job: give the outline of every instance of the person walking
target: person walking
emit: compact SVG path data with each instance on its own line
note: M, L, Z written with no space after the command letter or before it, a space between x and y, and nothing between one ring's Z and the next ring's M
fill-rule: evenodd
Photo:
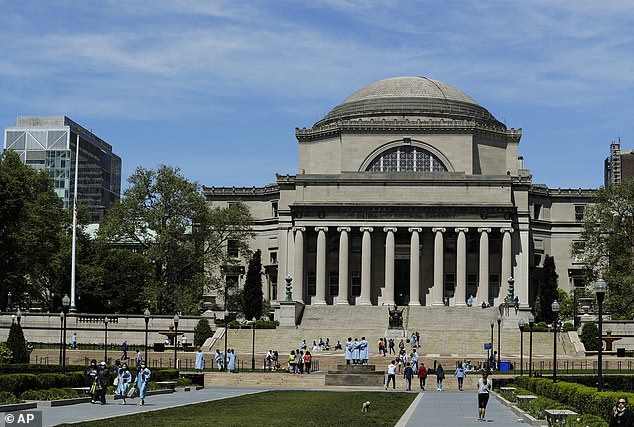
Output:
M444 377L445 379L445 373L441 363L440 365L440 362L437 366L436 370L437 384L437 391L442 391L443 383Z
M492 388L492 382L488 375L487 371L482 371L482 377L478 381L478 421L486 421L485 417L487 404L489 399L489 394Z
M124 340L122 343L122 355L121 359L124 361L128 359L127 352L128 349L127 340Z
M195 364L195 368L197 372L203 372L204 370L204 353L203 353L201 348L198 348L196 355Z
M457 378L458 382L458 387L459 391L463 391L463 382L465 375L466 377L466 372L462 365L462 363L460 363L456 369L454 375Z
M151 375L150 369L146 367L145 362L146 361L142 361L139 367L135 383L140 399L139 406L143 406L149 382Z
M617 405L613 409L613 415L609 425L609 427L632 427L634 424L634 416L632 412L628 407L628 399L624 396L620 396L617 401Z
M404 377L406 384L406 391L411 391L411 384L413 373L412 367L411 366L409 362L408 362L404 370Z
M425 384L427 376L427 371L425 366L423 362L420 362L420 365L418 369L418 374L420 385L420 389L424 391L425 389Z
M128 389L132 381L132 375L128 368L127 364L123 363L117 373L118 382L116 392L115 390L115 395L120 396L123 400L122 404L126 406L126 401Z
M392 381L393 389L395 389L395 379L396 369L395 360L392 360L388 366L387 369L387 380L385 389L387 390L391 381Z
M94 359L90 361L90 365L86 373L87 381L90 385L90 389L91 403L95 403L98 398L99 381L98 383L99 370L97 365L97 361Z
M71 349L77 349L77 338L76 333L73 333L73 335L71 339Z
M109 384L109 371L105 361L100 363L98 374L99 398L101 404L104 405L106 404L106 396L107 388Z

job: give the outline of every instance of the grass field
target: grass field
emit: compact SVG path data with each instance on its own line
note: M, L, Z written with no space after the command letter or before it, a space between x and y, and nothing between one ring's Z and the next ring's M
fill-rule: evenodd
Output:
M135 415L81 423L71 425L97 427L107 426L118 427L124 425L147 426L157 427L168 426L207 427L211 425L227 427L234 426L265 426L270 427L298 425L304 427L311 426L344 425L345 427L394 426L415 398L416 394L393 392L354 392L285 390L267 392L149 412ZM361 406L364 401L371 401L371 412L361 413Z

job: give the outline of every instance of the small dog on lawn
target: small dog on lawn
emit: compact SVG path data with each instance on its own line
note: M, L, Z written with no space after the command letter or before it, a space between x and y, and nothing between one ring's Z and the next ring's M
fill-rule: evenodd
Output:
M370 401L367 401L362 404L362 412L369 412L370 410Z

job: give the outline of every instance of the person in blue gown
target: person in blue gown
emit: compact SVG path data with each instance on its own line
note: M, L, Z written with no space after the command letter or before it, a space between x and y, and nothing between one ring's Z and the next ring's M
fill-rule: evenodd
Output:
M352 358L352 345L353 345L351 336L349 337L347 342L345 344L345 356L346 364L350 365Z
M136 379L136 385L140 399L139 405L144 405L144 401L149 383L150 377L151 377L151 373L150 369L146 367L145 361L142 361L140 365L138 373Z
M122 404L126 404L127 393L129 387L132 382L132 375L128 368L127 364L123 363L121 367L117 370L118 384L117 388L114 394L121 397L123 401Z
M360 359L359 363L366 364L368 363L369 355L369 343L364 336L362 338L359 344L359 352L360 350L359 359Z
M196 354L195 367L196 371L201 372L203 372L204 368L204 355L201 349L199 348Z

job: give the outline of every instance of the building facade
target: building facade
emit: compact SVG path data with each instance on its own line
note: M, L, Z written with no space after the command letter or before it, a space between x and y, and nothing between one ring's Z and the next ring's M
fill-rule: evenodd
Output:
M256 235L251 248L262 250L265 267L265 297L274 303L285 299L284 278L292 276L292 299L308 304L437 306L487 303L494 305L504 302L511 287L523 306L532 304L540 278L540 268L545 254L554 256L563 290L582 285L581 265L570 255L570 247L578 239L585 206L593 200L594 190L554 189L532 183L530 171L524 168L519 152L521 129L509 129L464 92L440 81L422 77L400 77L383 80L358 90L310 128L296 128L299 153L297 174L277 176L276 184L254 188L204 187L207 200L216 206L243 200L252 210ZM225 280L240 284L244 277L227 271Z
M78 203L84 205L88 208L92 222L99 222L107 210L120 198L121 184L121 158L112 152L112 146L70 119L64 116L18 116L16 126L6 126L4 134L4 149L16 151L25 163L36 169L47 171L53 180L55 191L63 201L65 208L69 208L74 197L75 156L78 131L80 136L79 143Z
M616 141L610 144L610 156L605 159L604 164L604 185L607 186L614 183L621 183L624 179L628 179L634 177L634 150L622 150L621 147L620 141Z

